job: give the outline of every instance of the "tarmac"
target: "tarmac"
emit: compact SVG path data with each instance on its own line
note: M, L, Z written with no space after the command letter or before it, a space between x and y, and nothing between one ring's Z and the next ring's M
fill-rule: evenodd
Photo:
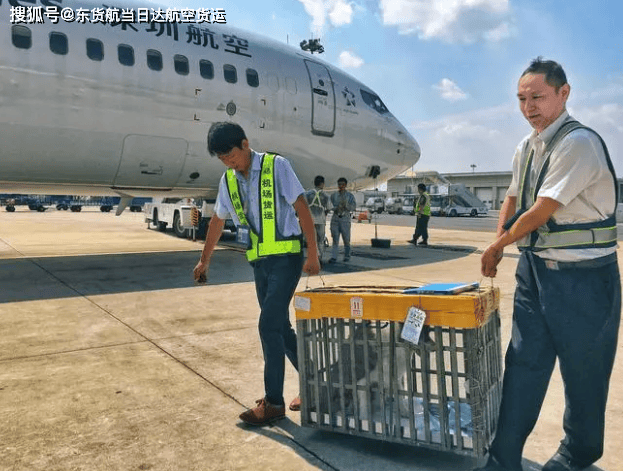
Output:
M119 217L89 208L80 213L50 210L40 214L19 206L16 213L0 212L0 470L155 470L267 470L396 471L469 470L479 463L469 457L301 427L299 413L287 411L287 418L269 427L248 427L237 416L263 395L263 361L257 329L258 309L251 269L242 253L222 245L214 254L206 286L195 285L191 275L203 244L146 228L143 214L126 212ZM414 229L407 227L378 226L378 237L392 240L390 249L371 248L375 224L353 222L353 252L350 262L327 266L320 277L302 277L298 290L325 285L418 285L428 282L473 281L492 282L481 278L479 254L494 238L493 233L437 229L431 218L429 247L415 247L407 242ZM538 423L525 448L524 471L536 471L554 453L562 437L563 387L556 369ZM608 403L604 457L590 470L618 471L623 469L620 447L623 440L623 347L619 346ZM518 254L515 248L509 249L493 283L501 289L502 347L505 351L510 335L514 275ZM288 402L298 394L298 375L289 364L286 371L285 394Z

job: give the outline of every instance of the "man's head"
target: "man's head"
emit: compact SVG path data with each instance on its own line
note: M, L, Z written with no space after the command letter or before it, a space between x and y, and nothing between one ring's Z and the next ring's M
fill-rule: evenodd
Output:
M560 64L553 61L545 61L540 57L531 62L530 66L523 72L518 85L518 97L522 113L534 129L539 133L548 127L564 112L570 92L570 86L567 81L566 75Z
M426 187L425 184L421 183L417 186L419 194L425 193L424 192L426 191Z
M315 187L319 187L320 188L324 187L325 180L323 176L319 175L315 177L314 182Z
M250 147L245 133L241 126L232 122L214 122L208 132L208 151L211 155L215 155L228 167L246 174L250 166L251 161L250 156Z
M346 190L347 183L347 179L343 177L341 177L337 180L339 192L342 192Z

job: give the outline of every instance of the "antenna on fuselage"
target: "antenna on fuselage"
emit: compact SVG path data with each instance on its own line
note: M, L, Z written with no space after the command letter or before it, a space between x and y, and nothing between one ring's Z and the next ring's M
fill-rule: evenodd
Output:
M324 53L324 48L320 43L320 38L315 38L317 39L311 38L313 39L305 40L301 41L300 46L302 50L307 51L313 54L315 52L320 53Z

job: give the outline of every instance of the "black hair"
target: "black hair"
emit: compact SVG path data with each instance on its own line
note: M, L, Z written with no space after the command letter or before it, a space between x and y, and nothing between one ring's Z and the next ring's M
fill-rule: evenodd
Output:
M325 181L324 177L320 175L317 175L314 180L314 184L315 186L319 186L319 185L324 183Z
M419 183L417 187L419 189L426 191L426 185L422 183Z
M347 179L343 177L340 177L337 181L338 185L341 182L345 182L343 183L347 184Z
M242 141L247 139L245 132L239 124L231 122L214 122L211 126L208 132L207 140L208 152L212 155L228 154L234 147L242 148Z
M549 86L554 87L557 93L563 85L568 84L566 75L561 65L555 61L549 60L543 60L543 56L540 56L532 60L528 68L522 73L521 77L522 77L528 74L543 74L545 77L545 81Z

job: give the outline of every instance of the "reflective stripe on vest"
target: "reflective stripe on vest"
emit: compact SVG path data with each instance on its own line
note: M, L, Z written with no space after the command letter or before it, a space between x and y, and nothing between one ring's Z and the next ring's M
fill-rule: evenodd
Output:
M613 177L615 192L615 207L612 214L604 220L586 223L556 224L551 218L547 223L517 242L518 247L523 250L539 251L551 248L563 249L570 248L602 248L616 246L617 242L617 231L615 214L618 197L618 184L615 172L605 143L599 135L589 128L574 120L566 122L561 126L545 149L543 163L537 174L537 179L535 184L528 183L534 153L532 149L522 167L520 194L520 207L517 213L522 213L535 204L538 193L548 168L550 156L565 136L578 129L585 129L595 134L602 144L608 167ZM526 154L527 144L522 154Z
M420 198L424 197L426 202L425 203L424 208L422 212L422 215L431 216L431 212L430 195L426 192L425 191L422 195L418 196L415 200L416 204L415 205L415 211L417 212L419 211L420 203Z
M321 203L319 196L320 196L321 190L315 190L314 189L315 193L314 197L312 201L309 205L310 207L312 206L316 206L324 209L324 208Z
M231 201L240 223L250 227L251 248L245 252L249 262L271 255L297 254L301 252L301 244L299 235L287 238L278 237L277 225L276 200L274 177L274 164L275 154L266 154L262 158L259 188L259 198L261 222L260 233L256 233L248 223L241 200L238 182L233 169L227 169L226 174L227 184Z

